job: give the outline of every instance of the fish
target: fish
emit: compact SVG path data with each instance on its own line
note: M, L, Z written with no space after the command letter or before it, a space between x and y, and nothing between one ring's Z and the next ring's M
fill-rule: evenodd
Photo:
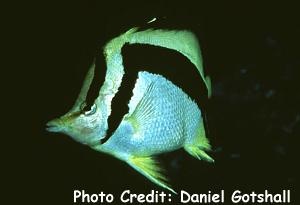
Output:
M94 150L110 155L128 164L135 170L157 185L176 194L156 157L160 154L173 151L182 148L189 154L197 159L214 162L213 158L206 153L212 149L207 137L202 113L199 106L192 98L177 85L159 73L154 73L141 69L137 75L131 97L127 105L128 112L121 117L116 129L109 133L110 125L110 118L112 114L112 103L122 86L122 82L126 73L129 68L124 68L122 52L121 51L125 44L132 45L137 44L154 46L172 50L181 54L192 63L203 81L207 93L202 94L210 98L211 94L211 84L210 77L204 73L200 45L195 34L187 30L175 30L153 29L140 30L137 26L108 41L103 48L106 65L106 72L103 84L100 87L99 93L91 106L87 106L87 95L95 74L95 60L91 65L86 75L81 89L73 107L65 114L46 123L48 132L58 132L68 135L77 142L88 146Z

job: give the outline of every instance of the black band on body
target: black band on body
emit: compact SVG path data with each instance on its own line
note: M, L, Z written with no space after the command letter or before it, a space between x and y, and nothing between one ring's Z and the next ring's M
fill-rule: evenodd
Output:
M125 45L122 49L122 53L125 73L123 77L121 85L118 91L112 100L111 109L111 115L109 116L108 123L109 128L107 132L108 137L104 139L103 144L110 137L117 128L121 121L124 115L128 113L128 104L133 94L133 90L138 76L138 72L145 71L155 74L160 74L179 87L197 103L200 108L207 97L207 93L205 85L196 67L184 56L178 52L169 49L148 45L135 44L133 45Z

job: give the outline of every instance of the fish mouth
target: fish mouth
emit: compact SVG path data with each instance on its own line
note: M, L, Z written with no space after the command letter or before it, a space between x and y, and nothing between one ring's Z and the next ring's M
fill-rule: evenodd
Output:
M53 119L55 120L49 121L46 125L46 130L50 132L60 132L64 129L63 128L60 122L62 120L58 119Z

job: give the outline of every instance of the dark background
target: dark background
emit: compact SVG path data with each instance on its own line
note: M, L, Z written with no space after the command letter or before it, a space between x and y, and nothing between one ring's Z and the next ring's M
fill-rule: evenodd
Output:
M134 26L141 26L156 16L161 27L193 30L199 38L202 50L205 67L212 79L213 95L205 107L210 138L213 148L211 155L215 160L214 164L196 160L182 150L160 156L175 191L183 189L193 193L205 193L209 190L216 191L224 189L229 198L232 190L254 191L259 192L267 189L274 192L291 188L293 201L296 196L297 167L296 138L300 136L300 120L299 73L300 65L299 46L300 26L297 6L272 2L258 3L234 3L228 4L217 2L206 3L202 1L195 2L183 1L179 2L167 1L104 3L93 1L81 1L73 4L59 3L36 3L12 6L14 12L7 14L8 31L13 31L4 39L8 44L6 53L13 57L8 58L10 75L4 75L6 85L5 89L6 99L12 99L12 103L3 109L8 114L5 138L12 142L2 144L9 154L3 155L6 163L3 188L7 191L10 204L28 203L33 204L72 204L74 189L84 189L90 193L113 193L117 199L118 194L127 188L136 193L147 193L152 189L161 190L123 162L102 153L98 153L60 134L47 133L44 126L47 121L64 113L70 109L78 93L85 74L94 57L98 55L106 41ZM146 57L137 54L130 59Z

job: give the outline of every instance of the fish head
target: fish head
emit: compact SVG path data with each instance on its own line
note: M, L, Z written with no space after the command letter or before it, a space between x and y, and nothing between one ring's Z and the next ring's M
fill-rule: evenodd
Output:
M87 106L86 99L88 91L94 76L94 71L95 65L93 64L89 70L85 78L82 88L76 101L74 105L71 110L62 116L52 120L47 123L47 131L52 132L56 132L65 134L69 136L75 140L81 143L86 145L93 146L100 143L101 139L103 139L106 135L106 131L108 127L107 122L107 106L105 100L97 98L91 106Z
M57 132L65 134L69 136L78 142L88 145L92 146L97 144L105 137L107 128L107 121L103 115L102 116L101 111L98 107L97 104L93 104L89 110L84 109L76 111L71 111L60 117L50 121L47 124L47 130L51 132Z

